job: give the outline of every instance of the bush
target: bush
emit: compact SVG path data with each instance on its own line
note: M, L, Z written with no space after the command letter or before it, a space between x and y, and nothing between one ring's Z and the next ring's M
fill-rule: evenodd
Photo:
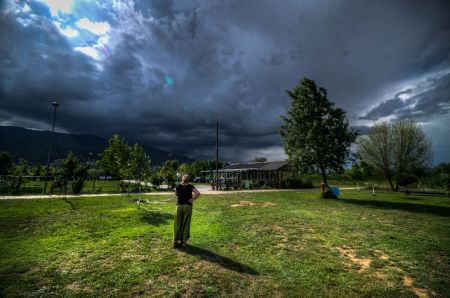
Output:
M178 182L176 181L178 180L173 179L169 179L168 184L170 189L174 189L176 186Z
M417 176L416 176L412 174L406 173L407 174L402 174L397 177L398 185L406 187L417 182L418 180Z
M52 181L48 181L47 183L51 183L50 186L49 192L52 193L54 193L56 189L56 191L63 192L67 187L67 180L62 177L58 177L60 176L56 177L56 180Z
M286 177L281 180L280 187L283 188L299 189L304 188L312 188L313 186L311 181L306 181L299 177Z
M276 181L272 181L269 183L269 187L272 188L278 188L278 182Z
M160 187L161 183L161 182L163 179L163 178L157 175L153 175L151 179L151 182L153 186L154 190L156 190Z
M84 179L76 179L72 181L72 191L74 194L78 194L82 191L84 183Z
M118 185L119 187L121 192L127 192L129 187L129 184L126 182L121 181L121 183L120 181Z

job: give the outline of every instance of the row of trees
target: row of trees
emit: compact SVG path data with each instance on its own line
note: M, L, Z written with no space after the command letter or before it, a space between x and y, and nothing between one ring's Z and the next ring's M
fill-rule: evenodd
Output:
M336 107L328 100L326 89L317 86L314 81L304 78L299 85L287 92L291 100L291 106L286 116L282 116L283 123L279 130L284 142L284 148L290 162L293 166L306 172L320 172L325 185L328 189L328 177L330 173L343 172L346 164L350 161L354 164L349 174L354 178L359 177L370 180L384 175L393 191L398 191L400 186L411 184L421 176L433 173L430 169L432 158L431 140L426 136L416 121L412 119L405 119L390 123L384 122L375 124L367 136L359 137L357 131L351 128L344 110ZM439 185L448 185L450 172L447 163L438 168Z
M152 166L151 160L141 145L137 144L132 145L127 143L124 138L118 135L113 135L108 141L108 147L100 154L98 161L86 160L78 157L70 151L64 159L56 160L52 162L48 175L52 177L53 183L59 185L70 181L74 192L80 191L86 179L95 179L101 175L109 176L122 179L134 180L138 186L143 181L151 182L155 186L159 187L162 183L166 183L172 188L179 179L179 176L185 173L189 173L194 176L199 176L201 171L207 170L212 172L216 166L215 161L209 160L196 160L190 164L186 163L181 163L177 160L167 160L160 166ZM27 162L22 159L16 164L12 155L6 152L0 152L0 175L10 175L20 177L29 176L40 177L45 176L46 170L45 166L39 165L29 166ZM219 162L219 167L223 166L223 162ZM17 181L24 181L22 178ZM16 186L20 186L19 182Z
M407 188L413 187L428 188L434 189L437 188L443 189L448 191L450 188L450 163L441 163L431 168L422 169L419 171L392 176L394 188L398 190L400 186ZM367 182L371 184L378 184L384 181L388 182L386 177L383 173L378 171L372 166L368 164L362 159L358 162L353 164L351 168L345 170L342 176L346 179L358 184L358 183Z
M144 149L140 145L136 144L131 146L125 142L125 140L118 135L114 135L108 140L109 146L101 155L98 164L104 173L117 177L129 178L138 181L151 181L152 184L158 186L165 181L170 187L174 186L180 175L185 173L189 173L194 176L199 176L201 171L216 169L215 161L209 160L196 160L190 164L186 163L181 163L177 160L167 160L159 167L151 168L151 160L145 153ZM223 163L219 163L219 167L223 167Z
M37 176L41 174L42 168L41 166L37 166L30 168L27 161L21 158L18 163L14 163L13 156L9 153L4 151L0 153L0 175L26 175L31 172Z
M89 166L86 162L77 158L73 152L69 152L65 159L55 161L50 169L49 174L53 177L55 177L54 185L58 185L58 187L67 187L68 181L71 181L71 186L72 192L77 193L81 191L84 181L90 176ZM23 182L25 182L24 176L31 176L35 178L45 176L46 168L40 165L29 166L27 161L21 158L18 163L14 163L12 155L7 152L0 152L0 175L10 175L15 178L10 181L9 187L10 187L16 190L20 188Z
M20 159L16 164L14 161L14 157L9 153L4 151L0 153L0 176L6 175L25 176L44 176L46 171L45 166L37 164L32 166L30 166L26 160ZM72 152L68 152L67 156L63 159L54 160L50 168L50 176L61 175L70 177L87 175L92 164L82 159L80 159Z

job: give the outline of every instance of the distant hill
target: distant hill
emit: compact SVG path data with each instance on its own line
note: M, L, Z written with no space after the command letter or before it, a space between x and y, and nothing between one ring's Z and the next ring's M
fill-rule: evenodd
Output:
M46 164L49 147L51 132L47 131L38 131L18 127L6 126L0 126L0 151L6 151L12 154L17 161L20 157L26 160L31 164ZM107 139L96 136L84 134L68 134L55 132L53 143L51 160L60 159L65 157L70 150L78 156L88 159L92 152L92 158L98 159L98 154L108 147L108 143ZM155 148L141 142L137 142L145 148L145 150L152 160L152 165L159 165L168 159L168 152ZM191 162L191 159L183 155L172 154L172 159L176 159L182 162ZM131 144L135 143L124 136L127 141Z

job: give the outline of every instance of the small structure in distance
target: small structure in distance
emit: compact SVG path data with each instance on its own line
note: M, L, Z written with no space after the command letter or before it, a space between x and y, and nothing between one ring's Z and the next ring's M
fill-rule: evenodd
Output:
M219 174L219 188L225 188L226 186L236 188L249 188L250 185L264 185L274 187L279 187L283 178L287 176L295 176L299 175L299 171L292 169L287 161L277 161L273 162L263 162L241 163L231 164L218 170ZM209 182L210 180L211 171L206 170L200 172L200 181L204 181Z

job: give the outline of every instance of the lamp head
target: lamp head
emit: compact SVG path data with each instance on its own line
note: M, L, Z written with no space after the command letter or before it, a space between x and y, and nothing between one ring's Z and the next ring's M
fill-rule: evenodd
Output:
M52 104L52 106L57 107L59 106L59 102L55 101L53 101Z

